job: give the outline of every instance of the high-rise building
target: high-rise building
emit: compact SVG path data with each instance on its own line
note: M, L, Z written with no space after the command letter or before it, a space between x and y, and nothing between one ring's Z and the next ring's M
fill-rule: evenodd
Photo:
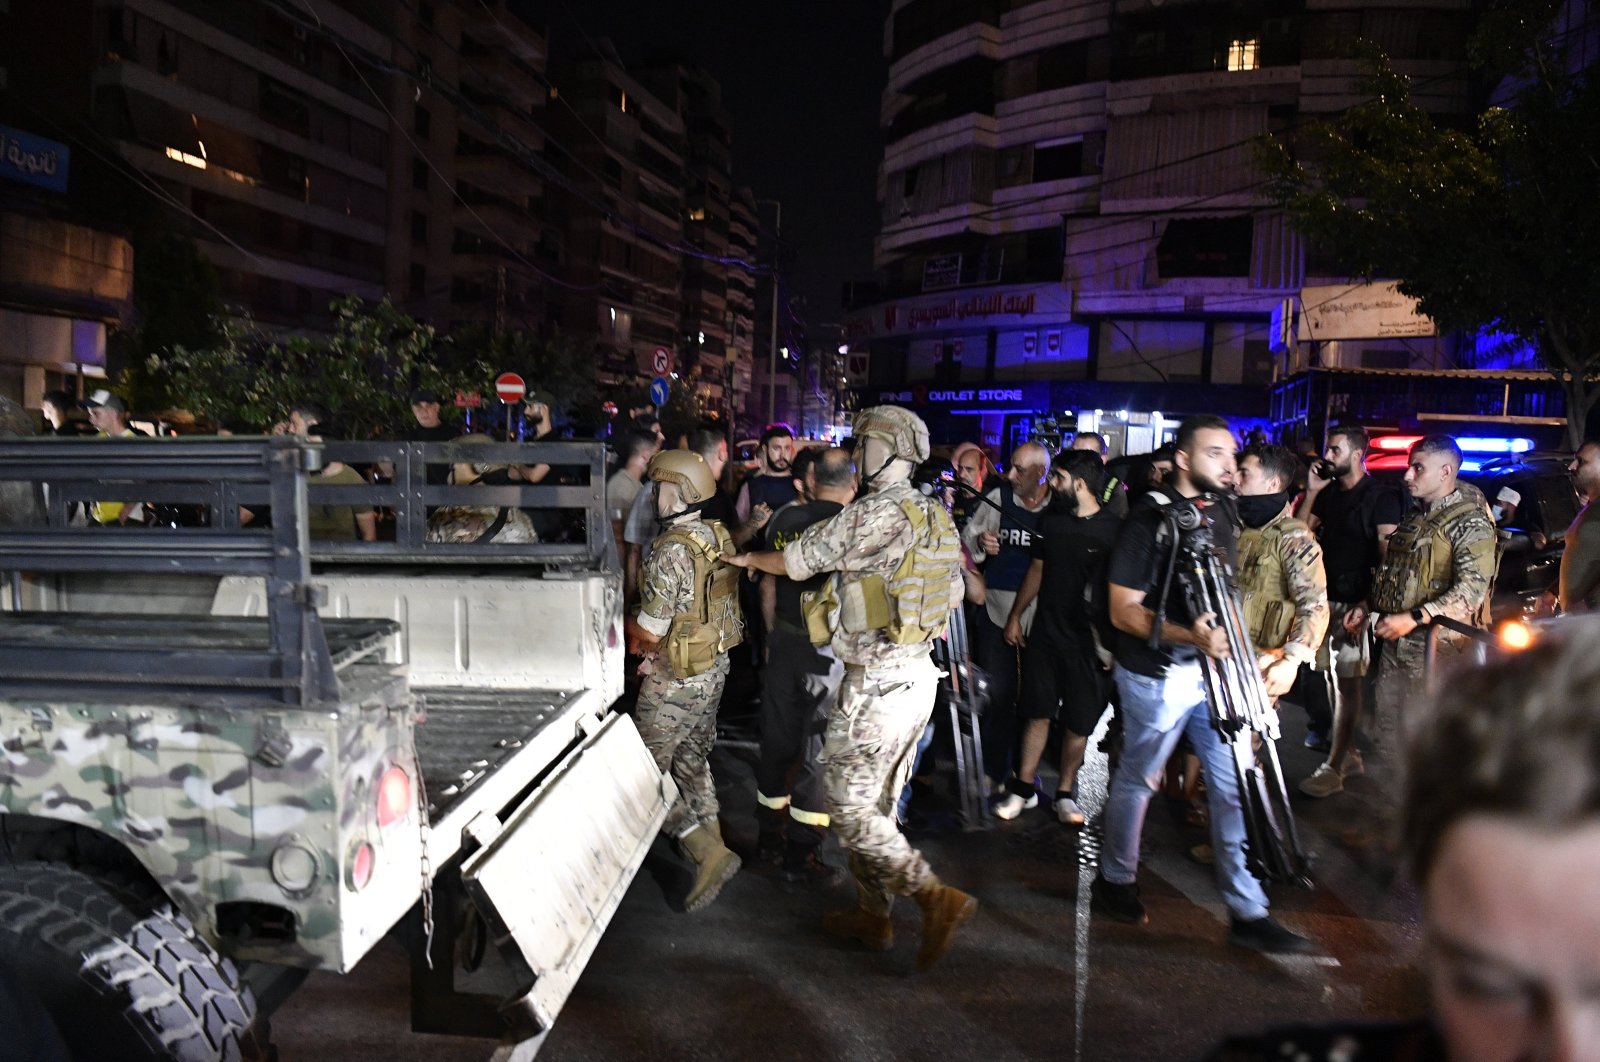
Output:
M1308 117L1335 114L1357 101L1360 65L1344 48L1356 36L1377 40L1416 82L1418 101L1437 115L1468 113L1466 0L1410 4L1260 2L1228 5L1199 0L894 1L885 36L889 69L882 110L886 144L879 180L882 221L875 250L880 300L847 316L846 341L871 350L869 399L892 393L923 405L946 435L980 436L1005 449L1037 428L1038 420L1070 415L1080 427L1102 429L1118 448L1147 449L1175 427L1174 413L1214 411L1263 420L1274 369L1272 315L1320 283L1344 282L1268 202L1254 154L1257 137L1291 135ZM1446 344L1436 336L1387 339L1375 335L1322 345L1319 356L1364 366L1438 365Z
M680 351L679 330L685 202L684 123L675 106L659 98L628 72L609 41L601 40L598 53L558 57L551 67L557 98L549 108L551 136L563 146L558 162L567 180L551 193L551 216L563 219L566 275L576 287L564 289L558 323L569 333L596 341L600 349L599 371L608 383L652 374L658 350L679 375L688 370Z
M270 4L217 4L206 0L131 0L94 4L93 126L114 153L174 202L173 224L190 235L220 274L223 300L272 325L301 329L325 319L328 300L340 295L382 297L388 224L389 132L382 77L360 57L389 61L394 51L389 27L370 21L367 4L317 0L303 18Z

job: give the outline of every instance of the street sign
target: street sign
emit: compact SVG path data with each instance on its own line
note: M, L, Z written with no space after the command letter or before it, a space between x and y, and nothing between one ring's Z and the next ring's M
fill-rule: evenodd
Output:
M658 376L662 376L668 372L669 366L669 351L663 347L656 347L653 354L652 365L653 372Z
M650 388L650 396L652 404L658 407L666 405L670 394L670 383L665 377L657 376L652 381Z
M526 385L524 379L518 374L507 372L497 377L495 381L495 389L502 403L510 404L520 401L526 393Z
M471 408L475 409L481 407L482 403L482 396L476 392L468 394L458 390L455 392L454 401L454 405L459 408Z

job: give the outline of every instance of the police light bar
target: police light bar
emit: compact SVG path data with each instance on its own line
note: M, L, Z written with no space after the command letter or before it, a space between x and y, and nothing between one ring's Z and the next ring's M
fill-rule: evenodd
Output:
M1488 454L1512 454L1530 451L1535 448L1533 440L1521 437L1459 437L1454 440L1463 453ZM1370 443L1374 450L1388 452L1407 452L1423 437L1419 435L1394 435L1375 438Z
M1404 453L1384 453L1367 460L1366 467L1369 472L1390 471L1404 472L1408 467L1408 456ZM1463 457L1461 472L1474 473L1482 470L1483 460L1477 457Z

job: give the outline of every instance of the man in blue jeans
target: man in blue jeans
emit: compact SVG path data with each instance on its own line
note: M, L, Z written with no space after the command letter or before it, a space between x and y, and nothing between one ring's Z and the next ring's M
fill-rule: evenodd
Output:
M1212 518L1212 537L1236 565L1236 539L1231 506L1221 502L1234 480L1236 444L1227 421L1208 415L1187 418L1177 431L1174 472L1168 486L1134 507L1108 566L1110 618L1115 629L1115 680L1121 700L1124 735L1123 754L1111 783L1105 812L1102 869L1091 887L1095 910L1118 921L1140 925L1149 921L1136 884L1141 832L1149 802L1161 783L1166 762L1185 734L1203 763L1209 801L1211 838L1218 884L1231 917L1230 942L1266 953L1292 953L1313 950L1313 944L1268 918L1268 900L1260 884L1246 867L1243 850L1246 832L1231 749L1210 723L1200 656L1224 659L1228 653L1225 635L1212 614L1191 615L1176 579L1168 590L1158 644L1152 649L1151 639L1173 544L1159 540L1164 503L1197 504Z

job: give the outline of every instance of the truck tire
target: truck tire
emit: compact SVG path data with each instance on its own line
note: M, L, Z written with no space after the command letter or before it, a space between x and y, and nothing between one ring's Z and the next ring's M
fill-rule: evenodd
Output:
M117 880L52 862L0 865L0 964L27 986L48 1011L75 1058L176 1062L268 1062L272 1055L252 995L232 962L216 952L163 896L150 896Z

